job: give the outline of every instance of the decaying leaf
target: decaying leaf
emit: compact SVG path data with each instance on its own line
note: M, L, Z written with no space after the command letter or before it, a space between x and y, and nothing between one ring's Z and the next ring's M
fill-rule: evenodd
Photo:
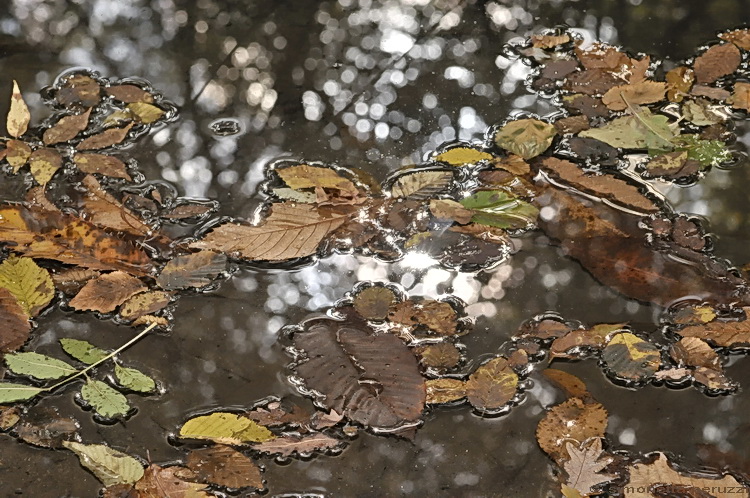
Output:
M70 300L69 305L78 310L90 310L105 313L111 312L133 295L148 289L138 278L119 270L111 273L104 274L87 282L78 294Z
M153 103L154 99L152 94L138 86L130 84L120 84L118 85L113 85L105 88L106 93L118 100L125 103L133 103L138 102Z
M72 441L65 441L63 446L76 454L79 458L82 465L89 470L106 486L121 484L130 484L138 481L144 476L144 468L140 461L124 453L102 444L84 444Z
M405 300L392 306L388 318L391 322L403 325L412 329L425 328L440 335L448 336L458 333L458 317L456 311L449 303L432 300L424 300L419 302L412 300Z
M453 166L464 166L478 163L482 161L490 161L495 157L491 154L481 150L468 147L454 147L433 156L433 160L447 163Z
M30 119L30 113L19 88L17 82L13 79L13 88L11 98L10 106L7 117L6 124L6 128L10 136L17 138L24 134L27 130Z
M674 361L681 365L686 365L696 367L704 367L716 370L721 370L722 366L720 357L705 341L696 337L684 337L670 347L670 355Z
M670 102L681 102L689 93L695 78L693 70L684 66L679 66L667 72L665 76L667 88L667 97Z
M18 438L31 445L47 448L62 448L64 443L79 437L78 432L80 427L77 421L73 418L61 416L57 409L43 408L38 405L23 413L20 421L14 426L14 431Z
M61 338L59 341L64 351L72 357L81 362L89 365L102 360L108 356L109 352L96 347L87 341L68 338Z
M564 336L555 339L550 348L550 354L554 357L563 357L570 358L574 357L582 350L589 350L587 349L599 350L603 349L607 343L608 337L618 331L622 331L627 324L623 323L617 324L598 324L588 329L579 329L571 331Z
M156 384L154 380L140 371L136 369L121 366L119 363L115 363L115 377L118 384L130 390L142 393L150 393L156 391Z
M641 108L636 114L620 117L608 122L603 126L589 129L579 133L579 136L598 139L614 147L620 147L628 149L672 149L672 139L676 136L668 124L668 117L653 113L647 108Z
M135 485L138 498L160 498L164 497L175 498L211 498L215 495L206 492L206 484L193 482L183 479L178 475L186 468L177 466L167 467L162 467L153 464L146 468L144 475Z
M354 309L364 318L370 320L382 320L387 317L391 306L396 303L396 295L392 290L386 287L376 285L364 289L357 294L353 301Z
M539 155L549 148L557 132L554 126L548 123L535 119L520 119L511 122L502 127L495 135L494 139L496 144L500 147L509 151L525 159L529 159Z
M0 287L0 319L3 323L3 327L0 331L0 353L6 353L14 351L21 348L28 339L31 328L28 315L15 296L7 289Z
M419 356L420 362L425 367L443 370L454 368L459 364L462 358L461 351L452 342L442 342L435 344L431 344L415 347L415 353Z
M84 139L76 148L81 151L86 150L97 150L113 146L123 142L133 125L133 122L121 128L110 128Z
M33 151L28 160L32 175L37 182L43 186L47 184L62 165L62 158L59 152L50 148L41 148Z
M726 32L718 35L719 38L732 43L744 50L750 50L750 29L739 29Z
M82 178L82 184L87 189L82 205L82 211L88 221L99 227L121 231L141 238L150 237L154 232L153 228L104 189L94 176L90 174Z
M746 111L750 111L750 83L742 82L737 82L734 86L732 95L729 100L729 102L733 108L742 109Z
M594 402L586 403L580 398L574 397L550 409L538 425L536 433L537 440L541 448L559 465L571 458L564 443L575 441L581 443L593 438L604 437L608 421L607 411L601 404Z
M75 368L64 361L34 352L21 352L19 353L11 353L4 356L5 363L12 372L19 375L25 375L40 379L48 380L57 379L67 376L76 372Z
M652 377L661 365L661 358L659 348L629 332L623 332L613 336L602 352L602 358L608 370L617 377L636 382L641 382Z
M80 106L86 108L96 106L100 101L100 85L95 79L85 74L78 73L66 78L55 96L57 101L62 105L67 108Z
M200 288L210 284L221 274L226 271L227 259L225 255L206 250L176 257L169 261L157 278L157 285L166 290L176 290L188 288Z
M453 403L466 397L467 393L467 389L466 382L459 379L444 377L445 378L429 379L425 382L427 391L426 404L438 404Z
M694 66L696 81L700 84L711 84L719 78L730 74L736 71L741 61L741 54L737 46L731 43L713 45L702 54L695 59Z
M359 191L354 183L341 175L333 168L313 166L302 164L293 166L276 169L275 171L282 180L292 189L316 188L331 189L336 190L342 197L357 198L359 195Z
M660 101L664 98L665 92L667 88L665 83L647 80L644 80L633 84L614 86L603 95L602 101L610 110L620 111L624 110L634 105L652 103Z
M503 190L481 190L460 200L460 204L473 212L471 221L478 224L505 229L524 229L534 226L538 215L538 209L531 204L514 197Z
M596 437L577 445L566 441L566 451L571 458L562 465L568 476L566 485L579 491L582 496L589 496L593 494L599 494L592 488L615 479L619 476L600 473L614 460L611 456L603 453L602 444L602 438Z
M21 411L19 407L15 406L11 407L0 407L0 431L6 431L13 427L20 419ZM2 386L1 382L0 386Z
M264 488L260 469L254 461L231 447L222 445L216 445L211 447L192 450L187 457L186 466L193 471L197 480L204 483L209 483L230 488L237 489L252 487L259 490Z
M81 389L80 393L83 401L92 407L97 414L105 418L110 419L123 417L128 414L131 408L126 397L118 391L114 389L104 382L94 379L88 379Z
M286 434L269 441L253 444L252 449L263 453L288 457L295 454L302 455L309 455L315 452L322 452L340 449L346 444L343 440L334 438L324 433L312 433L303 435Z
M97 277L101 274L100 272L83 268L71 268L73 269L63 270L52 274L52 279L57 289L68 295L75 294L84 286L87 281Z
M472 406L482 412L486 411L490 412L497 411L505 407L517 394L519 378L509 365L507 359L502 357L496 357L477 368L469 377L465 385L467 399Z
M19 169L25 165L32 153L31 149L25 142L18 140L8 140L6 143L6 153L5 158L8 163L13 169L14 173L17 173Z
M173 293L162 291L146 291L132 296L122 303L119 313L122 318L126 320L136 320L142 316L156 312L166 307L171 302Z
M127 167L125 163L119 159L110 155L91 153L76 153L73 160L80 171L90 174L97 173L108 176L118 178L122 178L131 181L132 179L127 172Z
M85 112L75 115L64 116L53 126L45 130L43 137L43 141L45 145L52 145L63 142L66 142L76 137L79 133L87 128L91 111L91 109L87 109Z
M225 412L215 412L209 415L195 417L187 421L180 429L179 435L183 438L194 439L205 439L224 444L238 445L271 440L275 437L267 428L246 417L237 414Z
M547 368L541 373L558 387L564 391L568 397L573 397L582 399L586 399L592 397L585 384L581 379L571 374L561 370L551 368Z
M530 38L533 47L544 49L548 49L553 48L557 46L562 45L571 41L571 37L566 33L559 35L532 35Z
M716 320L705 324L691 325L676 331L681 337L693 337L702 339L710 342L717 346L735 348L743 348L750 347L750 321L746 320L740 321L720 321Z
M401 175L394 181L391 187L391 194L395 197L399 198L428 199L449 188L453 180L453 172L441 170L425 170Z
M38 266L32 259L12 256L0 264L0 286L11 292L29 317L36 316L43 308L47 306L54 297L54 285L48 271Z

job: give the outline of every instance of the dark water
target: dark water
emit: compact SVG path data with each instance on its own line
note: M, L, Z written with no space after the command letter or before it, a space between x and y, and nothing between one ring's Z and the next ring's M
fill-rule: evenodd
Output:
M683 59L718 31L750 21L750 14L744 1L433 1L341 0L337 2L247 1L98 0L94 2L9 0L0 7L0 60L5 94L11 78L18 79L37 122L48 112L31 91L52 83L56 74L71 67L90 67L105 76L142 76L180 107L180 119L145 139L131 151L147 178L172 181L184 195L219 199L222 214L249 217L262 199L255 191L268 161L281 157L306 158L366 169L379 180L402 165L414 163L446 140L482 138L488 126L519 110L545 114L554 108L528 93L523 83L529 68L500 56L503 43L545 28L567 23L588 39L599 39L662 58ZM192 412L221 407L246 406L270 394L297 396L286 378L288 358L276 341L279 330L331 305L360 280L398 281L413 295L454 294L466 301L477 327L465 340L471 359L496 350L526 318L550 309L588 324L627 321L639 332L656 332L660 309L625 299L597 283L574 262L564 259L557 250L528 240L526 249L495 270L477 275L410 267L406 262L387 265L365 257L335 256L297 272L240 271L214 294L186 296L179 301L172 335L153 336L135 345L124 358L153 375L168 389L161 397L133 398L139 412L127 422L99 427L72 402L72 390L40 402L80 419L85 443L102 442L159 463L182 458L185 453L166 439ZM535 443L534 430L545 409L563 398L546 383L536 382L523 403L505 417L483 420L464 407L431 411L413 442L361 433L341 455L280 465L264 460L270 494L313 492L342 496L557 496L549 461ZM675 390L652 387L631 391L611 385L593 362L557 364L583 378L596 398L610 410L609 436L616 447L634 452L670 451L696 466L698 444L713 443L750 459L749 398L745 390L730 397L708 398L695 389ZM697 187L670 187L667 194L678 210L704 215L717 239L717 253L739 265L748 262L747 167L712 172ZM6 436L0 442L0 496L95 496L101 484L70 453L36 449ZM104 348L122 345L131 331L86 315L56 311L43 318L30 350L54 351L58 336L85 338ZM741 357L727 370L730 378L750 386L750 369ZM738 128L738 151L750 145L750 131Z

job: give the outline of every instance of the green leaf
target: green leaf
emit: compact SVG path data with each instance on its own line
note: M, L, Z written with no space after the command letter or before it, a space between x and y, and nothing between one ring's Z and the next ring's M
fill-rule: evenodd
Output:
M11 256L0 265L0 286L9 290L16 298L29 317L36 316L53 298L55 294L54 285L48 271L40 267L30 258Z
M535 119L519 119L508 123L497 132L494 139L496 144L500 147L520 156L525 159L529 159L539 155L549 148L556 134L556 128L551 124Z
M122 452L101 444L83 444L72 441L62 441L63 446L76 454L79 458L82 466L90 470L106 487L121 484L131 484L140 480L144 474L144 468L140 461Z
M642 108L635 114L617 118L598 128L593 128L579 133L580 137L594 138L615 147L620 147L630 149L654 149L662 151L671 151L674 147L671 141L675 136L668 123L668 118L661 115L654 115L648 108Z
M515 198L505 191L501 190L491 190L489 191L480 191L460 201L463 206L474 211L471 221L475 223L506 229L515 229L526 228L535 223L538 215L538 209L531 204Z
M62 347L65 352L74 358L88 365L95 363L102 360L108 356L110 352L97 348L87 341L68 338L62 338L60 341Z
M24 352L20 353L13 353L5 355L5 361L9 369L15 374L31 376L40 379L58 379L77 372L76 368L65 362L45 355L32 352Z
M153 392L156 388L156 384L153 379L136 369L124 367L118 364L115 364L115 375L118 383L124 387L133 391L148 393Z
M697 135L691 134L676 136L673 142L679 149L688 150L688 158L699 161L704 166L716 166L732 159L732 154L727 148L725 143L719 140L701 140Z
M81 395L84 400L93 407L96 412L103 417L110 418L120 417L126 415L130 408L127 398L122 394L102 381L89 379L81 390Z
M225 444L242 444L252 442L261 442L270 440L275 437L267 428L247 418L233 413L221 412L216 412L209 415L192 418L185 423L180 430L180 437L195 439L206 439Z
M0 404L31 399L43 391L43 389L22 384L1 382L0 385Z

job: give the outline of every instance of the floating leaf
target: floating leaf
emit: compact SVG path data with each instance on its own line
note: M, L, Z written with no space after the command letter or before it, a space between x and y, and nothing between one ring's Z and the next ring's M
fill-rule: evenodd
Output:
M592 398L584 382L577 377L564 371L550 368L548 368L542 371L542 374L555 384L558 387L563 390L568 397L572 397L584 399Z
M32 386L15 383L5 382L0 382L0 404L28 400L43 392L43 389Z
M291 434L287 434L268 441L255 444L252 445L252 449L263 453L288 457L295 454L302 455L309 455L317 451L324 452L339 449L344 446L346 442L322 433L312 433L299 436Z
M131 123L122 128L111 128L89 137L85 139L77 146L77 150L96 150L106 148L121 143L126 137L133 125L133 123Z
M734 348L750 346L750 321L744 320L742 321L714 321L704 324L688 326L677 331L677 333L683 337L696 337L710 342L717 346Z
M164 497L175 498L213 498L215 494L210 494L205 491L207 487L205 484L193 482L183 479L180 475L186 470L184 467L174 466L165 468L152 464L146 470L143 478L135 484L135 488L138 498L160 498Z
M426 367L444 370L456 367L460 362L462 358L461 352L452 342L443 342L436 344L431 344L423 346L418 346L415 350L419 357L421 364Z
M164 308L171 302L173 293L161 291L147 291L135 295L131 297L123 303L119 312L121 318L128 320L135 320L143 316L160 310Z
M86 282L101 275L101 273L97 271L80 268L71 268L73 269L63 270L51 275L57 289L68 295L75 294L84 286Z
M18 138L26 132L30 121L30 113L19 88L17 82L13 79L13 88L11 98L10 106L7 117L6 126L9 135L13 137Z
M653 114L646 108L642 108L634 115L630 115L617 118L600 127L587 130L579 133L579 137L587 137L596 139L615 147L619 147L631 149L671 149L674 133L668 125L668 118L661 115Z
M624 323L616 324L599 324L594 326L589 329L580 329L574 330L559 338L555 339L550 348L550 353L552 357L575 358L581 349L587 349L600 350L604 348L607 343L608 338L616 332L622 331L626 324Z
M607 410L600 404L595 402L585 403L581 398L571 398L566 401L551 408L539 423L536 432L537 441L542 449L554 460L560 465L565 461L570 460L570 456L564 443L570 441L576 441L580 443L592 438L604 437L608 421Z
M36 316L43 308L47 306L54 297L54 285L48 271L40 267L31 259L27 258L11 256L0 265L0 286L9 290L16 298L29 317Z
M130 484L138 481L144 476L144 469L140 461L122 452L101 444L83 444L72 441L64 441L63 446L76 454L79 458L82 465L89 470L106 486L110 486L118 484Z
M468 147L453 147L434 156L431 158L435 161L445 162L453 166L464 166L478 163L482 161L490 161L495 158L492 154L476 149Z
M566 485L577 490L584 496L601 493L595 492L593 488L617 478L619 476L600 473L615 459L604 453L602 447L602 438L597 437L577 444L566 442L566 451L571 458L562 465L568 476Z
M750 83L742 82L737 82L734 86L732 95L729 101L733 108L742 109L746 111L750 111Z
M750 50L750 29L739 29L719 34L718 36L719 38L732 43L744 50Z
M525 159L529 159L539 155L549 148L556 134L555 126L536 119L520 119L511 122L505 125L496 133L494 138L495 142L498 146L511 152Z
M105 383L101 381L93 379L89 379L81 389L81 396L84 401L93 407L96 413L108 419L126 416L131 408L126 397L122 394Z
M187 421L181 428L179 434L181 438L200 439L206 439L224 444L237 445L271 440L275 437L267 428L247 418L237 414L224 412L215 412L209 415L195 417Z
M112 177L125 179L131 181L132 179L127 172L127 167L124 162L114 156L102 154L90 153L76 153L73 159L76 165L80 171L91 174L96 173Z
M570 35L566 33L561 35L532 35L530 38L533 47L545 49L549 49L562 45L571 41Z
M122 304L133 295L148 289L138 278L121 271L115 271L98 277L88 281L77 295L68 304L78 310L90 310L105 313L114 311L116 307Z
M122 84L120 85L115 85L105 88L106 93L118 100L125 103L133 103L138 102L153 103L154 98L152 94L138 86L129 84Z
M674 143L679 149L687 150L688 154L688 158L698 161L705 166L716 166L732 160L732 154L728 149L725 142L718 140L700 140L697 135L686 134L680 135L674 139Z
M432 300L424 300L419 302L412 300L405 300L392 306L388 318L392 322L407 326L414 330L422 327L443 336L450 336L458 333L458 317L456 311L449 303Z
M90 365L102 360L108 356L109 352L96 347L87 341L68 338L61 338L59 341L64 351L72 357L83 363Z
M212 447L196 449L190 452L187 457L186 466L195 473L197 480L204 482L235 489L251 487L259 490L264 488L260 468L253 460L228 446L218 445Z
M472 406L481 411L494 411L505 407L517 394L519 377L510 367L506 358L498 357L483 364L470 375L465 385L467 399Z
M272 189L274 195L281 199L283 199L303 203L313 204L317 202L317 197L315 193L295 190L291 188L285 187L283 188L276 188Z
M127 109L136 117L139 122L146 124L151 124L162 118L165 114L164 110L152 104L144 102L136 102L128 104Z
M100 101L100 86L98 82L88 75L79 73L66 78L55 96L56 100L62 105L69 108L78 106L87 107L95 107Z
M5 353L14 351L21 348L28 339L31 328L31 324L28 319L28 315L15 296L7 289L0 287L0 320L4 324L0 332L0 353Z
M720 44L712 46L702 54L696 58L694 65L694 69L697 82L701 84L707 84L712 83L719 78L730 74L736 71L740 64L741 60L741 54L738 48L733 44Z
M47 448L62 448L64 443L78 437L79 423L73 418L60 416L56 409L40 409L38 405L25 413L21 421L14 429L19 439L36 446Z
M133 391L144 393L149 393L156 390L156 384L153 379L136 369L124 367L118 364L115 364L115 376L119 384L124 387Z
M523 229L534 225L538 215L538 209L531 204L513 197L504 190L488 190L477 192L468 197L461 199L460 204L474 212L471 220L475 223L506 229Z
M685 365L697 367L704 367L716 370L721 370L722 366L720 357L704 340L694 337L684 337L678 342L671 345L669 353L672 359L679 365Z
M439 219L454 221L461 224L468 224L472 219L473 215L473 211L464 207L461 203L448 199L432 199L429 203L429 208L432 215Z
M5 355L4 360L10 370L17 375L25 375L40 379L58 379L67 376L76 372L75 368L66 362L48 356L33 352L22 352L20 353L12 353Z
M690 90L695 79L693 70L684 66L679 66L667 72L665 76L667 87L667 97L670 102L681 102Z
M455 402L466 397L467 392L467 387L465 381L459 379L449 378L445 378L429 379L425 381L427 394L426 399L426 403L431 404L442 404Z
M153 228L104 189L94 176L89 174L82 179L82 185L87 188L82 205L82 212L86 214L86 219L93 224L106 229L112 229L130 234L136 237L153 237Z
M646 169L651 176L665 176L669 178L676 178L682 176L681 173L685 167L688 160L688 153L685 149L680 151L668 152L654 157L645 164Z
M602 97L602 101L610 110L620 111L624 110L634 105L652 103L660 101L664 98L665 92L667 88L665 83L653 81L645 80L633 84L616 86L607 91Z
M19 169L25 165L32 153L31 148L26 143L19 140L8 140L6 143L6 153L5 158L9 165L13 168L13 172L17 173Z
M62 142L66 142L76 137L79 133L87 128L91 111L91 109L87 109L84 113L62 117L55 125L45 130L43 136L43 141L45 145L53 145Z
M40 185L46 185L62 165L62 158L56 150L48 148L43 148L33 151L29 158L30 169L33 177Z
M659 348L631 333L626 332L614 335L602 352L602 358L608 370L618 377L632 381L641 382L651 377L659 369L661 362L661 357Z
M290 188L295 189L314 188L333 189L338 191L340 195L353 198L358 197L359 192L355 184L350 180L342 176L333 168L312 166L302 164L293 166L281 168L275 170L278 175Z
M425 199L430 198L449 188L453 180L453 173L450 171L433 171L420 171L399 176L394 182L391 188L391 194L395 197L411 198L416 199Z
M391 289L381 286L373 286L364 289L357 294L353 301L353 305L356 311L364 318L370 320L384 320L388 315L390 307L396 302L396 295Z
M168 290L176 290L188 288L200 288L210 284L220 275L226 271L227 259L225 255L215 253L211 251L200 251L195 253L175 257L167 263L157 278L157 284L162 288Z

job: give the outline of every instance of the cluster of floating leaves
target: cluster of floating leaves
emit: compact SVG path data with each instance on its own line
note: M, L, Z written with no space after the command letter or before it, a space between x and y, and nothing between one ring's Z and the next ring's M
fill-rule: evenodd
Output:
M688 63L668 67L599 42L587 47L566 31L536 36L515 50L538 68L529 86L554 98L565 111L551 119L523 115L490 129L484 142L447 144L421 164L403 168L380 184L363 171L307 161L280 161L271 166L262 191L268 197L252 223L235 219L208 219L216 203L177 198L169 185L145 182L135 163L121 159L120 149L176 115L175 107L141 81L106 79L81 70L63 75L42 95L56 111L42 126L30 127L30 114L15 82L0 156L8 174L23 177L25 197L0 204L0 238L9 253L0 266L0 311L7 325L0 337L0 351L13 382L0 382L0 404L34 399L76 379L85 379L78 397L103 420L123 419L133 411L125 394L158 392L154 379L121 363L119 353L154 327L167 328L179 293L209 287L227 274L229 259L264 266L310 262L336 251L372 255L392 262L410 251L428 254L444 266L464 270L487 268L511 255L514 239L538 228L597 279L628 297L667 307L691 295L664 315L664 344L621 324L582 325L551 314L533 318L494 356L471 362L458 339L472 328L461 301L418 299L391 285L363 282L324 316L285 328L286 349L292 356L289 381L314 404L310 409L270 397L243 411L216 411L189 418L175 435L190 449L184 464L160 466L102 445L80 443L76 421L47 413L35 418L17 405L0 409L0 428L36 446L70 449L106 485L105 496L211 496L214 491L266 488L256 460L266 455L284 459L341 451L358 429L412 438L428 410L467 402L481 416L503 415L522 399L528 375L545 361L596 358L609 378L634 388L650 383L680 386L692 383L711 394L729 394L738 387L723 374L726 355L750 347L746 310L750 289L744 275L712 255L712 244L700 221L674 212L648 183L658 181L695 182L712 167L732 163L730 120L750 110L750 84L738 80L745 72L750 30L734 30ZM580 380L551 368L545 375L566 392L568 400L549 409L536 431L539 445L558 466L562 494L569 497L648 490L650 494L697 493L706 486L745 487L731 475L700 476L675 469L663 453L642 457L615 450L606 437L607 412ZM56 304L70 311L89 312L146 329L114 352L84 341L62 338L60 348L82 366L34 352L18 352L29 338L37 316Z

